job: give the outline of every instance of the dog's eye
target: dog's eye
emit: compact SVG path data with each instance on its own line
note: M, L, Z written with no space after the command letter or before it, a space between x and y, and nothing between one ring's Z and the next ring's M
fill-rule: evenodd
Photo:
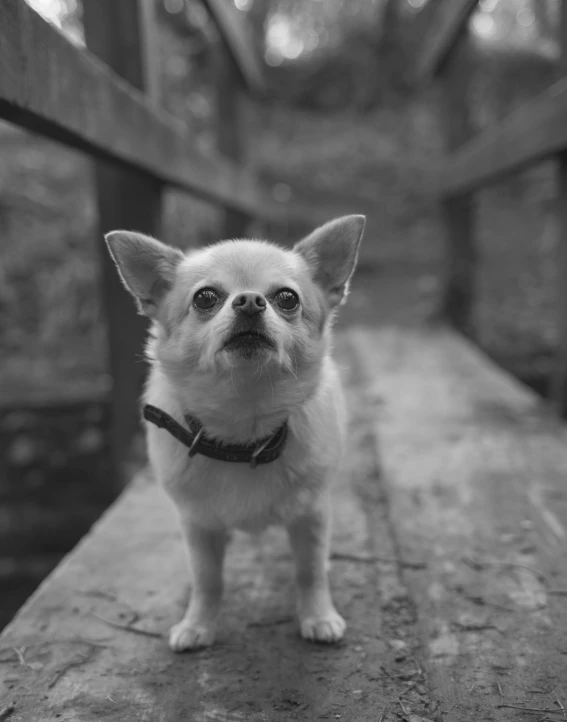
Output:
M289 289L282 289L275 294L275 300L277 304L281 309L289 311L295 310L299 305L299 298L297 294Z
M219 300L219 295L212 288L203 288L196 292L193 299L193 303L195 307L201 310L209 310L213 308Z

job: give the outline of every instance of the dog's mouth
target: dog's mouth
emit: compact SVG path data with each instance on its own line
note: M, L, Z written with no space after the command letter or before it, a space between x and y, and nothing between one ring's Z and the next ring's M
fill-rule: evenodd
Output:
M223 350L232 351L239 353L246 357L251 357L263 350L275 350L276 346L274 342L269 336L258 330L242 330L230 336L223 346Z

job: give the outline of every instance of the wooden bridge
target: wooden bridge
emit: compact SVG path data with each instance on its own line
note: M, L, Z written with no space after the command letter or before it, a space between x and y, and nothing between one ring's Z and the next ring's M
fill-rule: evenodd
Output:
M146 473L140 473L113 507L37 591L0 636L0 720L49 722L218 720L223 722L336 719L346 722L567 719L567 459L565 426L559 417L567 412L567 298L564 283L557 292L563 343L558 353L552 405L548 405L491 363L475 348L473 314L476 257L471 193L490 180L546 157L557 156L560 200L567 191L567 93L565 79L482 135L471 139L465 104L467 45L464 29L476 0L447 0L439 4L419 62L420 78L439 82L449 151L433 175L447 225L447 274L440 315L445 322L425 327L351 326L339 329L336 352L347 389L352 422L346 475L337 490L332 579L337 605L350 624L346 642L332 648L309 645L298 638L292 616L291 561L280 533L271 530L259 548L241 537L231 549L227 566L227 600L219 643L205 652L177 657L168 650L164 634L181 613L188 593L184 554L169 506ZM226 207L226 235L240 235L252 216L277 224L306 214L302 208L281 206L246 171L238 134L238 93L249 92L261 103L264 90L262 68L250 50L241 18L222 0L207 3L221 30L218 85L223 102L217 157L201 155L185 132L159 109L153 72L151 3L138 0L83 0L88 53L71 45L21 0L4 0L0 5L0 117L76 148L96 158L100 231L126 226L159 235L161 189L171 184ZM140 381L133 362L144 331L105 256L101 254L108 312L117 465L137 426L136 402ZM561 271L566 270L567 214L559 202ZM567 49L567 9L563 3L562 38Z

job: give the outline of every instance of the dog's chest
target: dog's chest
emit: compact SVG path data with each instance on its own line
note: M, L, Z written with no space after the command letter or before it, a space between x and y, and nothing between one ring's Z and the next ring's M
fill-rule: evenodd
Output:
M253 469L246 463L236 463L213 460L198 454L190 459L187 448L165 430L149 425L147 437L150 461L157 478L172 498L182 515L189 515L203 525L241 528L255 530L274 523L284 523L304 513L314 504L322 489L339 472L344 422L339 381L333 366L328 366L326 379L312 398L288 416L288 436L284 450L278 459ZM164 408L178 418L182 415L171 396L156 404L156 399L148 396L148 401Z
M220 462L196 457L184 472L165 482L166 489L180 508L185 508L202 523L208 525L218 525L250 531L259 531L269 525L285 523L312 504L315 490L319 488L315 478L306 483L304 478L300 481L296 473L282 460L251 469L247 464Z

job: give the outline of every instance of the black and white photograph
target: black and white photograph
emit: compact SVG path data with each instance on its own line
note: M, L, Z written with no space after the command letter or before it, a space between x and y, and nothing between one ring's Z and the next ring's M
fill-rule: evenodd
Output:
M567 722L567 0L0 0L0 722Z

